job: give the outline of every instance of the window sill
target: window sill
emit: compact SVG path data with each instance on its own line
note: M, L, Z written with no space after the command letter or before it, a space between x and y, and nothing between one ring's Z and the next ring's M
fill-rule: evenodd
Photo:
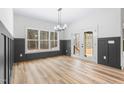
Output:
M56 49L52 50L29 50L25 52L25 54L29 54L36 53L40 53L49 52L60 51L60 49Z

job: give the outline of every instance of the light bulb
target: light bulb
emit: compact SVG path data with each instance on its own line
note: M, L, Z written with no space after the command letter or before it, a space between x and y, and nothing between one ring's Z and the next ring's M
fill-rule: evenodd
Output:
M63 29L66 29L67 27L66 23L65 25L64 23Z
M60 27L60 25L57 25L57 29L61 28Z

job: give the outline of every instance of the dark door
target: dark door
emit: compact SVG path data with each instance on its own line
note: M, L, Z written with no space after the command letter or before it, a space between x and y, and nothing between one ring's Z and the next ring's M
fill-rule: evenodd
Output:
M102 64L114 67L120 68L120 37L113 37L111 38L99 38L98 41L98 63L101 64Z
M108 40L108 63L109 61L108 65L114 67L118 67L119 69L120 65L120 38L112 38Z
M66 40L66 54L67 56L71 56L71 40Z
M108 58L107 60L108 53L108 49L107 40L101 39L99 39L98 42L98 63L101 64L107 65L107 64Z

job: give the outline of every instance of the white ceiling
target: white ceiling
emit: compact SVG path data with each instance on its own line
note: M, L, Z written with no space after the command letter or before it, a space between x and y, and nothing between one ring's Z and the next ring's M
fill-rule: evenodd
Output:
M57 8L14 8L14 13L17 14L21 15L35 18L48 21L56 23L57 21ZM63 8L62 13L62 23L70 24L71 23L77 20L80 20L78 19L85 17L83 16L87 16L88 12L94 9L86 8Z

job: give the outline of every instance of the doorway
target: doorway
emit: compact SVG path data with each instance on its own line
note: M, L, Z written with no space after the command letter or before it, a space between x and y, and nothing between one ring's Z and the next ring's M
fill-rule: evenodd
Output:
M95 61L96 59L96 54L94 46L96 47L96 37L97 39L95 31L90 30L88 31L84 30L86 31L84 31L81 33L80 34L80 58L84 60Z
M72 48L73 52L72 51L74 57L76 54L76 58L77 57L84 60L90 61L96 63L97 63L97 37L98 39L97 33L98 29L97 31L98 26L85 26L87 27L83 27L80 31L79 33L74 33L73 36L73 50Z
M93 32L89 32L91 31L87 32L84 32L84 56L87 57L92 57L93 53Z
M73 50L73 55L78 56L80 56L80 34L79 33L75 33L74 35L74 39Z

